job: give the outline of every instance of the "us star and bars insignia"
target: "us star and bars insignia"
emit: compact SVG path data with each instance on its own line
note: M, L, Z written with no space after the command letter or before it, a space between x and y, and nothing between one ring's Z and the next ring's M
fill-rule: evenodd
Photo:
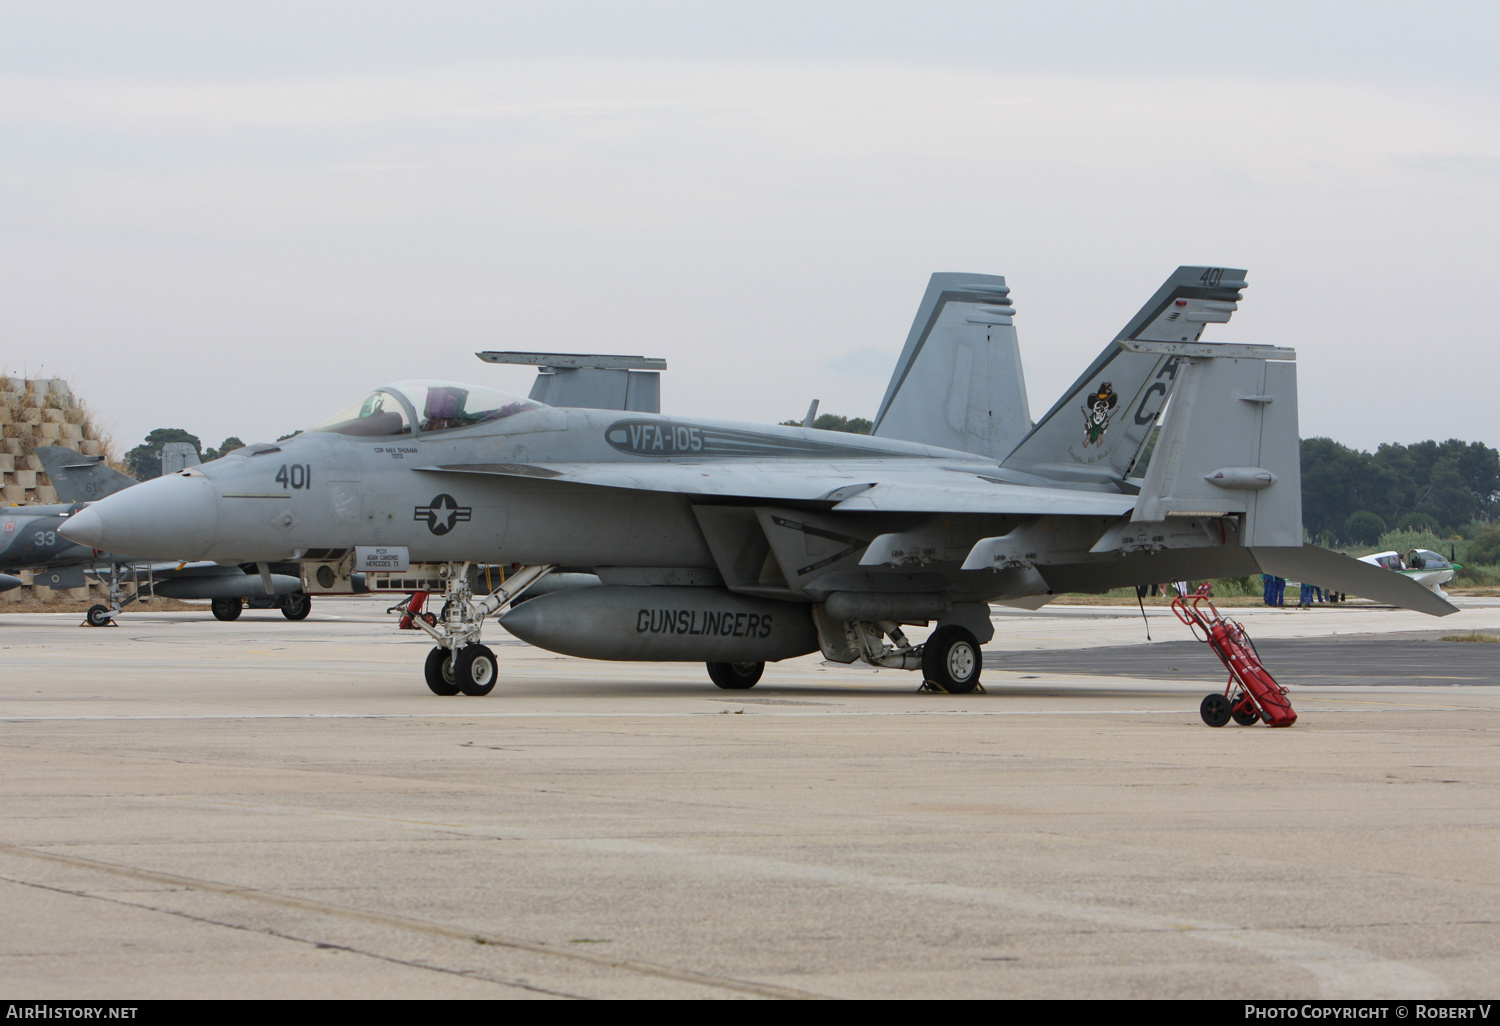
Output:
M453 497L445 493L439 493L428 506L417 506L414 511L414 520L427 523L429 530L435 535L443 535L451 531L456 523L471 521L472 507L460 506Z

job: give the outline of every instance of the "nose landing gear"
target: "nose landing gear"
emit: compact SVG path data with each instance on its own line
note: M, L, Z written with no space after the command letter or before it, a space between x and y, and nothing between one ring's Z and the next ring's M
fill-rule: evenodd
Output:
M147 582L143 593L141 585L139 566L127 567L116 564L109 564L107 572L99 566L85 569L85 575L106 586L108 595L108 605L98 604L91 606L86 614L85 625L92 627L113 626L113 620L125 606L138 599L148 601L154 589L154 577L150 565L146 566ZM128 569L135 581L135 589L129 596L125 596L122 583Z
M469 563L449 563L442 566L441 575L445 583L443 612L440 617L409 614L404 603L392 608L404 614L403 625L407 622L432 636L436 644L427 657L424 669L425 682L433 693L445 697L460 694L482 696L492 692L498 677L498 664L494 651L480 643L483 621L507 608L529 587L553 569L551 565L523 566L508 576L491 592L476 599L469 583Z

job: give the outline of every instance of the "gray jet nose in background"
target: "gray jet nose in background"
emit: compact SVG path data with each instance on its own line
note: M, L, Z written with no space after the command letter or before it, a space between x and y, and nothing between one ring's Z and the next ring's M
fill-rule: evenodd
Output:
M110 496L70 516L58 532L71 541L103 551L151 559L195 560L201 557L213 541L217 523L216 494L211 482L200 472L190 471L144 482Z

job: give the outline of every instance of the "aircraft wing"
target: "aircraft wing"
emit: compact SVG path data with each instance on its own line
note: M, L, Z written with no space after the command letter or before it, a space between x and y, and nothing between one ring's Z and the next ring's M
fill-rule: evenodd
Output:
M958 468L933 470L930 459L903 466L906 461L851 465L737 461L733 464L684 462L642 465L607 462L594 463L452 464L419 468L429 472L502 476L635 490L774 501L829 501L835 511L923 512L1121 516L1135 507L1134 495L1004 483Z
M1043 514L1117 516L1131 512L1137 497L1125 494L1001 483L970 475L950 475L948 479L881 482L834 505L836 511L928 512L938 513Z

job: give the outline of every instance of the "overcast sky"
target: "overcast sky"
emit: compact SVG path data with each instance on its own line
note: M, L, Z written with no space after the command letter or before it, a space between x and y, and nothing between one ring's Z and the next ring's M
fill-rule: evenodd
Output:
M1494 390L1500 371L1491 297L1500 273L1500 8L1492 4L1275 3L633 2L20 3L0 1L0 369L67 378L127 449L156 426L186 427L212 446L228 435L262 441L318 421L381 382L428 375L529 391L531 371L480 364L476 349L528 349L664 355L663 411L761 422L800 416L814 396L825 411L872 417L932 271L1003 273L1011 286L1033 412L1043 412L1179 263L1249 268L1250 287L1231 325L1210 327L1209 338L1298 349L1302 435L1328 435L1359 448L1448 436L1500 445Z

